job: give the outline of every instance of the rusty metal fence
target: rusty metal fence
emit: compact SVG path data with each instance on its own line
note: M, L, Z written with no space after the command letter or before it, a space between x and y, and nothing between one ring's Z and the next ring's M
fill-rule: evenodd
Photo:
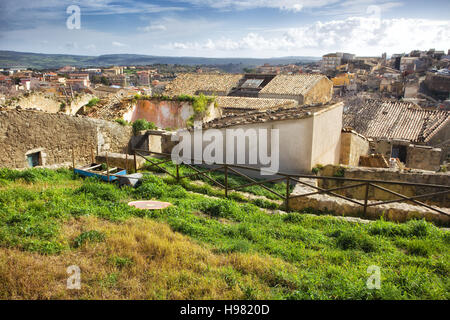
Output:
M172 162L171 155L166 153L162 153L139 149L134 149L134 166L137 172L137 156L141 157L150 163L150 167L156 167L164 172L178 181L184 178L192 178L198 176L202 176L221 188L225 190L225 196L228 197L229 190L239 191L247 187L254 186L259 186L277 196L285 202L286 211L290 211L289 204L289 200L296 198L305 197L317 194L326 194L349 201L362 207L365 215L368 207L401 202L410 202L446 216L450 216L450 214L418 200L419 199L427 198L444 195L450 193L450 186L445 185L427 184L393 181L359 179L330 176L321 176L301 174L291 174L280 172L267 172L277 177L265 180L257 180L238 170L254 171L259 172L264 169L240 165L221 163L220 164L214 163L212 164L206 163L202 160L195 162L200 165L216 166L213 168L205 170L201 170L195 166L187 163L181 164L193 170L197 173L185 175L180 175L180 165L176 163L176 171L174 174L161 166L166 163ZM405 186L431 188L439 191L419 195L407 196L380 186L380 184L387 185L401 185ZM312 185L301 180L303 178L320 180L335 180L355 183L353 184L327 189ZM377 201L369 204L369 192L370 188L374 188L390 194L395 195L398 199L393 200ZM365 196L362 202L355 199L336 193L338 191L358 187L365 187ZM291 183L299 183L318 191L297 195L290 195L290 189ZM230 173L245 178L249 183L235 187L231 187L228 183L228 177ZM286 190L283 195L265 185L268 183L285 182L286 182ZM224 184L207 175L209 173L221 170L224 172ZM156 155L161 158L157 160L148 157L150 155ZM196 159L192 159L186 159L193 163Z

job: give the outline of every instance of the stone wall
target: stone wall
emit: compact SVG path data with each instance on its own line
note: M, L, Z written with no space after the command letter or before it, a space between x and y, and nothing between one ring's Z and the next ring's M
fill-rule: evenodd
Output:
M33 92L21 96L18 100L14 101L9 107L14 108L18 106L24 109L38 109L47 112L52 113L56 113L61 111L67 114L75 114L80 108L88 103L95 96L88 94L79 94L72 99L71 103L67 103L65 99L57 96L53 94L48 94L41 92ZM63 110L61 108L61 103L64 103L66 105Z
M369 148L369 144L368 140L364 137L360 135L355 132L350 131L346 132L344 130L341 134L341 141L340 162L341 164L353 166L358 166L360 158L360 156L368 154Z
M405 166L409 168L434 171L439 170L441 161L445 160L446 154L444 156L441 148L434 148L430 146L414 145L406 140L394 140L383 139L370 142L370 153L382 154L388 160L391 156L392 148L394 145L399 146L406 146L406 161ZM446 137L442 137L443 140Z
M47 167L62 165L72 165L72 147L74 149L76 164L83 164L90 163L92 153L105 151L123 153L127 151L130 138L132 134L131 126L122 126L114 122L82 117L25 110L6 110L0 112L0 167L17 168L28 168L27 155L36 152L40 152L40 165Z
M352 168L328 165L323 168L319 174L322 176L342 176L346 178L363 179L372 181L376 180L393 181L426 184L444 185L446 186L450 185L450 173L436 173L417 170L409 172L400 172L392 169L372 168ZM442 189L412 186L402 185L374 183L380 186L401 194L405 196L411 196L443 191ZM371 187L369 190L368 199L373 200L390 200L399 199L399 197L387 192ZM364 200L365 196L365 186L360 186L339 191L338 193L354 199ZM445 195L435 196L431 198L418 199L419 201L446 207L450 207L450 193ZM327 180L319 180L319 187L328 188L340 187L348 185L357 184L357 182L326 179Z
M425 146L414 145L410 145L407 149L406 167L413 168L425 170L438 171L440 168L441 153L441 149Z

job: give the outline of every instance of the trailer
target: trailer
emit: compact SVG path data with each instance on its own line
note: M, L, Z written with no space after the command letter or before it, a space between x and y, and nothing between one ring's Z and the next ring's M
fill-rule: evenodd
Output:
M126 169L114 167L114 168L105 168L103 164L92 163L92 164L82 167L74 168L74 173L78 174L85 177L96 177L104 181L109 182L114 182L120 178L120 176L124 176L128 174Z

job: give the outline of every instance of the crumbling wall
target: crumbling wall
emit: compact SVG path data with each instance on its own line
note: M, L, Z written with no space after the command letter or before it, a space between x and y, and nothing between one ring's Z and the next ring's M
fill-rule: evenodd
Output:
M14 108L18 106L24 109L38 109L47 112L52 113L56 113L61 111L68 114L75 114L80 108L88 103L95 96L88 94L80 94L74 97L69 104L63 97L58 97L54 94L48 94L41 92L33 92L21 96L18 100L14 100L12 104L8 107ZM61 105L63 102L63 106Z
M48 113L28 110L6 110L0 112L0 167L17 168L28 168L27 155L34 152L41 152L41 161L40 165L48 167L63 165L70 165L72 161L72 148L74 149L76 164L85 164L91 161L91 150L98 151L118 152L122 153L128 149L128 143L132 134L131 126L122 126L116 123L102 120L59 114Z
M355 132L349 131L351 132L342 132L341 135L340 163L346 165L355 166L359 165L360 156L368 154L369 148L369 144L368 140L364 137L360 135Z
M191 102L170 101L163 101L155 99L151 100L138 100L135 108L127 114L129 121L134 121L140 119L144 119L154 123L159 128L165 129L166 128L176 129L181 128L186 128L189 118L194 115L194 110ZM214 106L214 103L210 103L208 107L203 121L208 121L220 116L220 110Z

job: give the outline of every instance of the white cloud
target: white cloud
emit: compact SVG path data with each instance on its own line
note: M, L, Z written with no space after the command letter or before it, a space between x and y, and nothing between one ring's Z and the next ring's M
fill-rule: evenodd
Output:
M113 41L112 44L114 46L121 47L125 47L126 45L122 43L115 41Z
M181 1L189 3L194 5L201 6L207 6L212 8L221 9L235 9L242 10L260 8L272 8L281 10L298 12L305 8L311 8L320 7L338 2L338 0L224 0L220 1L216 0L178 0L178 2Z
M167 27L165 25L161 24L153 24L153 23L145 27L139 28L138 29L138 30L146 32L157 31L166 31L167 29Z
M221 51L264 52L275 54L302 54L303 50L307 50L322 53L329 51L343 51L354 52L358 54L378 54L384 51L393 53L406 51L414 49L427 49L431 47L446 49L450 42L450 21L438 21L423 19L386 19L382 20L373 18L352 17L342 20L335 20L323 23L319 21L313 24L298 28L285 29L270 37L256 33L250 33L239 39L222 38L198 42L177 43L173 48L178 49Z

